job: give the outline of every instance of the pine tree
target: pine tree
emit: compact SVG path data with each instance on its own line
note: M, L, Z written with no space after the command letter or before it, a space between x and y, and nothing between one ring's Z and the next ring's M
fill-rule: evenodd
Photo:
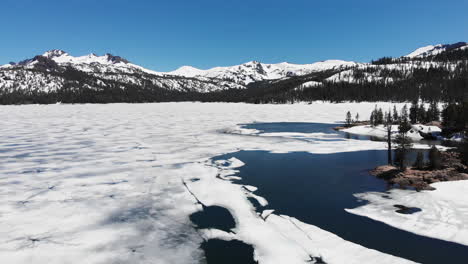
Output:
M395 160L401 170L406 169L407 154L412 145L411 141L407 134L407 133L411 128L411 124L409 123L408 116L407 106L405 105L402 109L398 127L399 133L396 139L397 146L396 151L396 155Z
M383 112L381 108L380 107L377 111L376 118L376 124L379 125L383 124L384 122L384 116Z
M370 122L371 126L375 126L375 120L376 114L374 109L371 113L370 120Z
M351 113L349 110L346 115L346 126L349 127L352 125L352 120Z
M398 111L397 110L395 105L394 104L393 110L393 114L392 118L394 122L397 122L399 119Z
M409 123L407 106L405 104L402 109L400 118L399 123L399 133L402 134L406 134L411 128L411 124Z
M417 102L412 102L412 103L409 110L409 118L411 123L414 124L418 123L418 113L419 111Z
M415 162L413 166L417 169L420 170L424 169L424 157L422 152L420 150L417 154Z
M460 153L461 160L464 165L468 165L468 142L466 139L459 145L458 150ZM465 130L465 138L467 132Z
M432 170L437 170L441 168L441 156L439 150L434 146L430 149L429 154L429 160L430 166Z
M433 101L432 101L429 106L429 108L427 112L428 122L435 121L439 121L440 119L440 112L438 108L437 102Z
M401 170L405 170L406 168L407 155L412 146L411 140L409 138L406 133L399 132L399 133L396 138L395 142L397 143L397 147L395 151L395 161Z
M355 120L355 122L359 122L359 117L360 119L359 113L356 113Z
M417 114L417 122L420 123L426 123L430 121L426 121L430 118L428 118L424 104L420 103L422 104L418 107Z
M388 113L386 113L386 118L385 123L387 134L386 138L387 142L387 150L388 164L391 165L393 164L392 151L392 140L391 136L392 130L392 125L393 121L392 120L392 116L390 111L390 109Z

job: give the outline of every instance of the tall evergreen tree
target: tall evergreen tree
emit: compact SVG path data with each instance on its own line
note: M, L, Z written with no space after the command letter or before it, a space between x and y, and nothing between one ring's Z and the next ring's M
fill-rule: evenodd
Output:
M429 122L434 121L439 121L440 119L440 113L437 102L433 101L432 101L429 106L429 108L427 112L427 117L428 115Z
M384 122L384 114L381 108L380 107L377 111L376 116L376 124L379 125L383 124Z
M371 113L370 118L370 122L371 126L376 126L376 121L375 123L376 117L376 113L374 109Z
M397 145L395 152L395 162L401 170L405 170L406 169L406 165L408 153L412 146L411 140L409 138L407 134L408 133L403 133L400 131L396 138L395 143L396 141Z
M392 116L393 122L397 122L399 119L399 115L396 107L394 104L393 110L393 114Z
M346 115L346 126L349 127L352 125L352 118L351 113L349 110Z
M402 109L400 118L399 123L399 133L401 134L405 134L411 129L411 125L409 121L407 106L405 104Z
M424 169L424 157L422 152L420 150L417 154L415 162L413 166L417 169L420 170Z
M391 165L393 164L392 151L392 126L393 122L392 117L390 109L389 111L386 115L385 123L387 135L386 134L387 146L387 152L388 164Z
M411 141L407 134L411 128L411 124L409 123L407 106L405 104L402 109L398 128L399 132L396 138L397 147L396 150L396 155L395 160L401 170L407 169L406 168L407 156L409 151L412 146Z
M430 166L432 170L437 170L441 168L441 156L439 150L434 146L433 145L429 152L429 160Z
M421 103L417 110L417 123L427 123L429 118L427 116L426 110L424 104Z
M412 102L412 103L409 110L409 118L411 123L414 124L418 123L418 113L419 111L417 102Z

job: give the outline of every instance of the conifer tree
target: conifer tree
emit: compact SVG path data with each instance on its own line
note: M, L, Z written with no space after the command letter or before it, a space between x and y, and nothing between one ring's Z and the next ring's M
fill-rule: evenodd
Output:
M441 156L439 150L434 146L433 145L429 152L429 160L430 166L432 170L437 170L441 168Z
M375 126L375 120L376 114L374 109L371 113L370 118L370 122L371 126Z
M411 141L406 133L411 129L411 124L409 123L407 106L405 105L402 109L398 127L399 133L396 139L397 146L396 151L396 155L395 160L401 170L407 169L406 168L407 154L412 145Z
M386 115L385 123L387 134L386 138L387 142L387 150L388 164L391 165L393 164L392 151L392 140L391 136L392 130L392 125L393 121L392 120L392 116L390 110L389 111Z
M420 103L422 104L418 107L417 114L417 122L420 123L426 123L430 121L426 121L430 118L428 118L424 104Z
M394 104L393 110L393 114L392 118L394 122L397 122L399 119L398 111L397 110L395 105Z
M399 123L399 133L402 134L406 134L411 128L411 124L409 123L407 106L405 104L402 109L400 118Z
M418 121L418 113L419 111L417 102L412 102L412 103L409 110L409 117L410 121L412 124L416 124Z
M398 166L401 170L405 170L406 168L407 157L408 153L412 146L412 145L411 141L407 135L407 133L403 133L400 131L396 138L397 148L396 146L395 155L395 161Z
M376 124L379 125L383 124L384 122L384 116L383 112L381 108L380 107L377 111L376 118Z
M415 162L413 166L417 169L420 170L424 169L424 157L422 152L420 150L417 154Z
M435 121L439 121L440 119L440 112L438 108L437 102L433 101L432 101L429 106L429 108L427 112L427 114L429 121L427 122Z
M351 113L349 110L346 115L346 119L345 123L346 121L346 126L349 127L352 125L352 120Z
M461 160L464 165L468 165L468 139L467 141L466 136L467 132L465 130L465 140L459 145L458 150L460 153Z

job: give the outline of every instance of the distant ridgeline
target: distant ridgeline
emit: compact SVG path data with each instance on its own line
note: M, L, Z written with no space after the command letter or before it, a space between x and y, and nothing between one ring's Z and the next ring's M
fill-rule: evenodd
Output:
M461 42L455 44L430 46L419 49L409 55L398 58L385 57L368 63L359 63L339 61L327 61L314 64L298 65L285 63L273 64L266 64L255 62L229 67L220 67L208 70L201 70L189 67L166 73L152 71L131 63L121 57L109 55L97 56L93 54L80 57L73 57L60 50L53 50L29 60L0 66L0 104L49 103L101 103L124 102L212 101L262 103L284 103L321 100L334 102L351 101L390 101L397 102L422 100L428 102L460 102L468 95L468 43Z

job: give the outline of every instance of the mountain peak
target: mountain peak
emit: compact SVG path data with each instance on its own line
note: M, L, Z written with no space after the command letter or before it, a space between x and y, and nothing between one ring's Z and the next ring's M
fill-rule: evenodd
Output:
M63 55L67 55L67 53L65 51L57 49L52 49L54 50L50 50L44 53L42 56L49 58L53 58L63 56Z
M176 70L167 73L170 75L178 75L188 77L195 77L195 76L203 74L205 71L191 66L182 66Z
M456 42L458 43L450 44L444 44L430 45L419 48L415 50L409 54L403 57L413 58L424 57L434 55L447 51L464 47L468 46L468 43L464 42Z
M115 56L109 53L106 53L105 56L106 56L108 61L114 63L121 63L119 62L125 63L129 63L129 61L124 58L123 58L119 56Z

